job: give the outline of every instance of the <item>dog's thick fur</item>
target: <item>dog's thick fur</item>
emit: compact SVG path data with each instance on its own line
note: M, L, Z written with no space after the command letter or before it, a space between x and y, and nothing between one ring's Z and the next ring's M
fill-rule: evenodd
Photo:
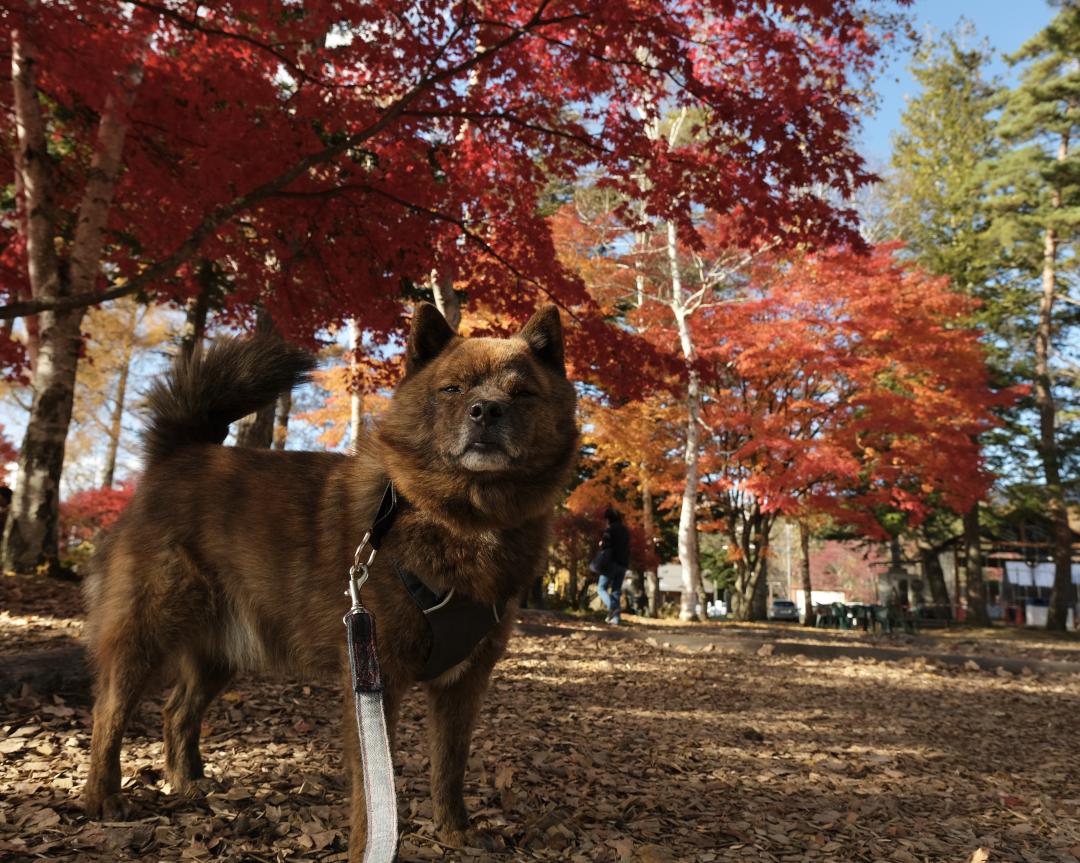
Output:
M554 306L538 312L516 338L459 338L431 305L421 305L415 314L407 350L406 374L371 438L359 442L355 456L221 447L229 424L304 379L313 365L309 356L277 339L221 342L176 364L172 374L151 393L152 419L146 441L147 467L133 500L104 544L87 587L90 644L98 673L90 765L83 803L90 816L112 818L122 815L120 753L123 730L147 685L160 677L175 682L163 716L166 775L176 791L190 794L203 772L198 743L202 715L208 704L238 672L269 669L304 676L347 676L342 618L347 606L347 569L390 478L408 501L385 541L362 596L376 618L388 724L393 729L400 700L424 664L430 639L425 622L391 566L394 560L438 591L450 589L484 603L507 604L500 623L462 662L428 684L432 808L440 840L457 845L470 841L462 789L472 730L493 665L506 648L518 597L539 571L553 505L577 450L573 388L564 375L561 322ZM350 703L346 703L344 731L353 781L351 859L360 860L365 838L363 784Z

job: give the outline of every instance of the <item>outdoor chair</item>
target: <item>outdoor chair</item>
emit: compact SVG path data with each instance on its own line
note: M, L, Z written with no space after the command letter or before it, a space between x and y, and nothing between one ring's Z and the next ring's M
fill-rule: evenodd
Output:
M872 622L872 615L871 606L859 603L848 606L848 611L851 622L852 628L859 627L865 632L871 628Z
M884 632L890 635L896 627L902 627L904 631L914 635L916 631L916 623L911 614L898 610L892 606L886 606L872 605L874 627L875 631L879 624Z

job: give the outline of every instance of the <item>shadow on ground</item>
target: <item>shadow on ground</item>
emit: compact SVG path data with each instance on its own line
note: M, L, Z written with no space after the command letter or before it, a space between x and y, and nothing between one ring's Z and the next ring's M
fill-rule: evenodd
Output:
M672 642L665 634L610 638L583 630L536 631L533 615L496 674L468 768L466 794L475 820L503 849L493 854L445 848L432 839L424 747L424 709L419 694L404 705L398 766L403 828L401 860L672 861L966 861L981 847L992 861L1075 863L1080 856L1080 770L1073 745L1080 702L1080 676L1030 669L1027 675L949 664L908 654L900 660L736 650ZM347 832L338 725L341 708L336 688L312 683L246 680L224 694L207 713L203 748L213 781L208 795L196 800L177 799L161 778L160 698L144 702L124 750L124 775L133 821L107 824L87 822L73 802L84 778L90 724L85 700L25 692L6 695L0 710L0 855L5 860L343 860Z

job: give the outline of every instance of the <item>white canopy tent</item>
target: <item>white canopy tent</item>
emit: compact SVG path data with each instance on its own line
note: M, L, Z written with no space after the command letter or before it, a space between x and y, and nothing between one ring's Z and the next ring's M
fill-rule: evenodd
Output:
M1054 579L1054 564L1050 562L1043 562L1031 565L1023 561L1005 561L1005 570L1006 580L1012 585L1024 587L1044 588L1048 589L1052 588ZM1072 583L1080 586L1080 564L1072 563Z
M1054 578L1054 564L1050 562L1043 562L1032 565L1022 561L1005 561L1005 578L1007 583L1022 588L1052 589ZM1024 612L1026 625L1041 627L1047 625L1048 611L1044 601L1040 602L1028 600ZM1070 607L1067 613L1066 627L1075 630L1077 619L1074 608ZM1071 571L1073 585L1080 585L1080 564L1073 563Z

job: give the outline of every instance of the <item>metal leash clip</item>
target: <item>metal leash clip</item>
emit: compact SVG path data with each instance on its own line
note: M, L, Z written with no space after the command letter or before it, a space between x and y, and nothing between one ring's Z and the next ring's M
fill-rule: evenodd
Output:
M349 576L349 589L347 593L351 599L353 609L363 608L359 592L370 576L370 567L373 563L377 554L377 549L370 545L371 531L368 531L354 553L354 561L348 572ZM370 546L370 553L366 561L361 560L366 546Z

